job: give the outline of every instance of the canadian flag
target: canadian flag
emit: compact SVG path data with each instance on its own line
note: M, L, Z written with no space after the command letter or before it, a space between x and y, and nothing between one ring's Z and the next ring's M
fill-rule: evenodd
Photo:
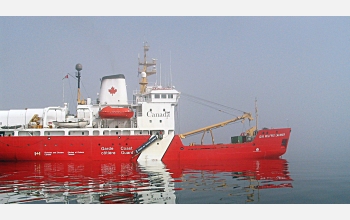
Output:
M68 78L68 74L63 78L62 79L62 80L66 78Z

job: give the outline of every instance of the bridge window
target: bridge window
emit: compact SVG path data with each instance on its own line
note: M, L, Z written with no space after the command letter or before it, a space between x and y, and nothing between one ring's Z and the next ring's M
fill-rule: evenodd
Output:
M167 95L165 94L161 94L161 98L162 98L166 99L167 97Z
M155 98L158 99L160 98L160 94L155 94Z
M173 98L173 94L168 94L168 98L172 99Z

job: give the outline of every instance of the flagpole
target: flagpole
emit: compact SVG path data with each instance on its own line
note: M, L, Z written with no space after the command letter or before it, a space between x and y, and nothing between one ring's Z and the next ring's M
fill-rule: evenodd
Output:
M65 87L64 82L67 77L68 79L68 74L62 79L63 81L63 103L65 103L64 100L64 89Z
M63 104L64 102L64 81L66 80L63 80Z

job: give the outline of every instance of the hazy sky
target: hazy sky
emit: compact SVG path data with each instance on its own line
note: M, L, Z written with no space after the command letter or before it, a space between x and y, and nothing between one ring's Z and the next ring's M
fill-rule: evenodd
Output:
M211 108L191 102L184 94L188 94L248 112L254 113L254 99L258 100L259 127L292 127L292 134L288 153L292 155L304 154L306 148L317 153L328 152L330 148L340 151L350 148L349 126L350 34L350 17L346 16L170 16L49 16L18 16L15 12L14 16L0 16L0 105L2 110L32 108L39 108L62 105L63 100L75 105L77 81L71 76L66 80L61 79L67 74L75 75L75 65L80 62L83 66L81 91L84 98L90 97L94 101L99 90L100 80L103 76L123 73L126 77L129 98L131 101L133 90L139 89L137 72L138 56L143 54L143 42L147 41L150 46L149 58L158 58L158 75L149 77L149 82L160 82L164 85L171 83L182 93L178 110L178 132L185 132L235 117ZM215 140L219 142L229 142L234 130L238 132L249 128L249 124L244 126L236 124L214 130ZM194 141L199 142L201 135L196 135ZM229 112L236 116L240 112Z

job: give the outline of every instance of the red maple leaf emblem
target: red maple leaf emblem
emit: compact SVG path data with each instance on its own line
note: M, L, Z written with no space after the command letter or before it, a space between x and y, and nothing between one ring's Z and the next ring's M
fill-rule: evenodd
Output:
M111 95L112 93L112 97L117 91L117 88L116 90L112 85L111 89L108 90Z

